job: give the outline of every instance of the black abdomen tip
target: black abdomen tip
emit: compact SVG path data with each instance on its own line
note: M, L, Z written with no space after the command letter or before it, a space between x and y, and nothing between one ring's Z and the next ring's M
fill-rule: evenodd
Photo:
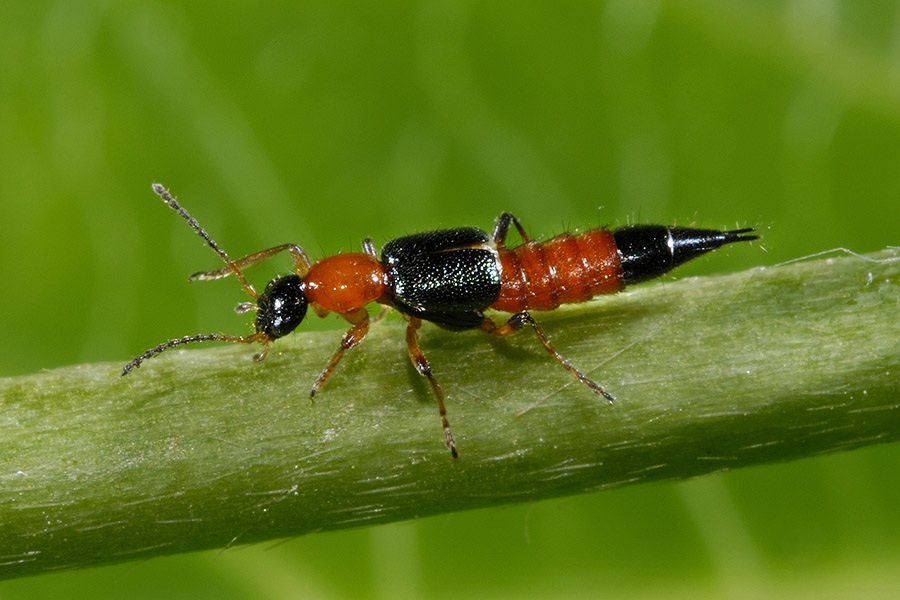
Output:
M655 225L637 225L624 227L613 232L621 263L623 281L627 285L637 283L655 278L696 257L730 243L758 239L759 236L750 234L756 229L750 228L729 231L711 230Z

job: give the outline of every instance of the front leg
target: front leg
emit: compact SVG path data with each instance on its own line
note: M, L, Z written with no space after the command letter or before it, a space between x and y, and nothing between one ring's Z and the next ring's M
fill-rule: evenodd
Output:
M301 277L305 276L311 266L311 262L300 246L293 244L286 244L260 251L231 262L239 269L243 269L259 262L266 260L279 253L286 250L290 252L295 273ZM189 276L189 280L210 280L226 277L236 272L230 265L223 268L211 271L203 271L194 273Z
M334 372L338 363L342 357L345 351L350 349L358 345L363 341L367 334L369 325L369 319L367 311L364 309L342 316L353 325L342 337L340 346L314 384L310 392L311 401L317 392Z

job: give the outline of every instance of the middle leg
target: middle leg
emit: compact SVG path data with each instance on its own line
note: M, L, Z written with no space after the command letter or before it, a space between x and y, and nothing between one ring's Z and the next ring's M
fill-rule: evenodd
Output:
M430 363L419 347L417 341L417 331L422 322L419 318L409 316L406 337L410 359L419 373L428 379L436 398L447 445L454 459L459 456L446 414L443 391L433 376Z

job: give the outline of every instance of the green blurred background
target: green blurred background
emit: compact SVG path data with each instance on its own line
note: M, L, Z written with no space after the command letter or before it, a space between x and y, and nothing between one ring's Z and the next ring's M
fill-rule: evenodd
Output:
M5 2L0 2L0 251L2 332L0 375L13 375L82 362L123 361L162 339L202 331L246 332L247 320L230 310L242 296L238 285L186 285L188 272L218 267L216 257L151 193L150 182L163 181L233 257L288 241L300 243L313 258L421 230L462 224L489 228L501 210L513 211L534 235L633 221L762 228L763 244L724 252L680 270L680 276L749 269L844 245L864 253L900 243L900 8L896 2L835 1L523 2L268 3L63 1ZM279 545L261 545L1 582L0 598L382 598L675 597L790 598L898 597L900 590L900 448L895 445L702 478L296 539ZM258 285L289 264L285 261L250 272ZM382 327L398 327L397 361L407 360L398 323L390 320ZM342 330L333 317L303 326Z

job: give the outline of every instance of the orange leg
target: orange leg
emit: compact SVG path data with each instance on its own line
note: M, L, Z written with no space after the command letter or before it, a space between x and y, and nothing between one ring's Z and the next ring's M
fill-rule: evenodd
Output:
M371 238L365 238L362 243L362 247L365 253L377 260L378 256L374 243Z
M311 263L302 248L294 244L286 244L257 252L231 262L239 269L243 269L259 262L266 260L279 253L286 250L290 252L296 274L302 277L309 271ZM190 275L188 280L211 280L226 277L234 273L234 269L231 265L217 270L196 272Z
M334 372L338 363L342 357L345 351L354 347L361 343L365 338L367 334L369 325L369 319L368 314L364 309L342 316L353 325L342 337L340 346L314 384L310 392L311 401L317 392L324 385L327 380Z
M417 331L421 324L421 319L409 316L406 337L410 359L419 373L428 379L436 398L447 445L451 452L451 456L455 459L459 456L446 414L443 391L433 376L430 363L419 347L417 341Z
M489 318L485 318L480 327L480 331L501 336L513 335L522 329L526 324L530 324L534 330L539 340L550 355L554 357L558 362L580 381L586 385L597 394L603 396L611 403L616 399L612 395L605 391L600 385L589 378L576 368L554 348L547 337L532 316L526 310L514 315L504 324L499 326Z
M390 306L383 304L380 309L379 313L376 315L372 321L373 324L380 323L386 316L390 310Z

